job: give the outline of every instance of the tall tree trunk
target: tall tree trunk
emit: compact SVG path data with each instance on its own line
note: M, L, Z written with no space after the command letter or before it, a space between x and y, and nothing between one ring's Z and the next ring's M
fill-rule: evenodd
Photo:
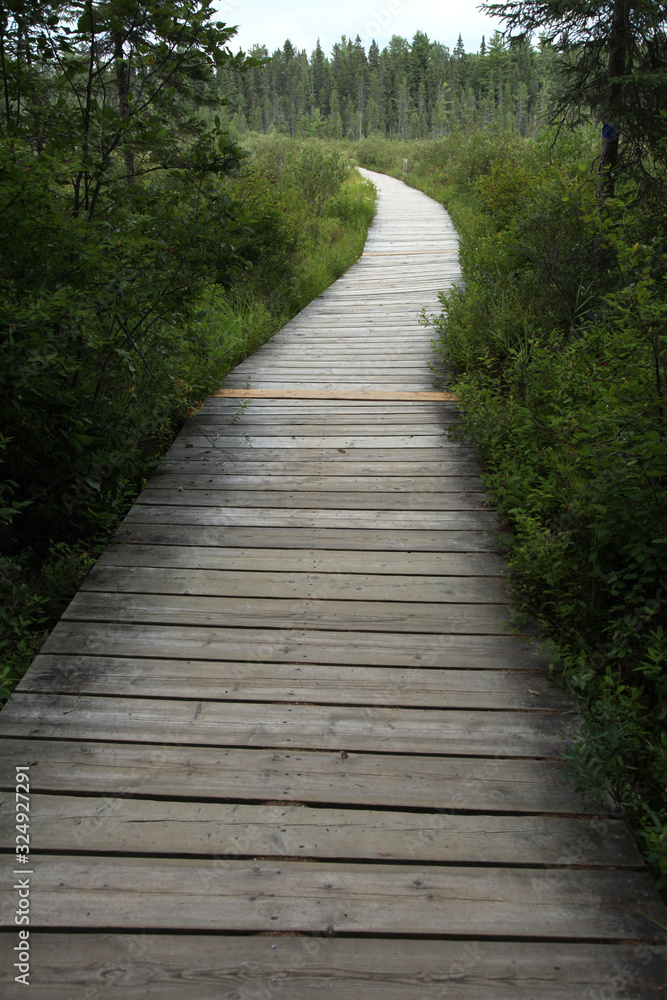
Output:
M127 63L124 59L123 48L123 34L119 31L114 31L113 35L116 72L116 83L118 96L120 117L123 121L127 120L130 114L129 95L129 72ZM133 180L135 173L134 153L126 147L124 151L125 165L128 182Z
M625 74L627 66L627 51L630 37L629 26L629 3L625 0L615 0L612 17L608 51L607 78L605 100L604 104L605 120L603 124L601 149L598 174L597 197L601 200L613 196L615 183L614 172L618 158L619 137L618 132L618 114L622 101L622 83L620 79Z

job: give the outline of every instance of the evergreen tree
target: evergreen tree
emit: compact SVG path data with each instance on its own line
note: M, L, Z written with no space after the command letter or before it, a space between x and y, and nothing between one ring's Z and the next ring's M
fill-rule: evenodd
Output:
M275 129L295 133L356 137L371 133L404 138L442 135L457 124L477 122L484 126L499 122L524 133L533 126L554 80L554 48L545 42L536 50L526 42L508 44L499 31L487 42L484 36L479 53L466 54L461 37L453 53L418 30L411 43L396 35L382 51L374 40L366 52L358 34L353 41L345 35L334 45L329 59L318 42L309 59L305 51L298 52L289 41L265 63L243 75L226 72L219 76L219 95L230 102L240 123L242 113L250 128L262 130ZM266 60L267 49L256 45L251 52L259 61Z
M319 107L326 107L329 96L329 67L318 38L316 47L312 55L311 64L311 82L312 92Z
M505 21L507 35L522 39L537 31L561 53L566 84L556 101L554 117L561 122L572 121L574 109L587 107L603 118L599 172L598 196L602 198L613 194L617 165L641 180L645 190L655 182L651 160L660 160L667 141L667 116L663 113L667 103L667 7L657 0L607 0L595 4L572 0L513 0L509 2L484 4L482 10Z
M334 87L331 92L330 97L329 121L328 134L330 138L340 139L343 135L343 123L340 108L340 102L337 89Z

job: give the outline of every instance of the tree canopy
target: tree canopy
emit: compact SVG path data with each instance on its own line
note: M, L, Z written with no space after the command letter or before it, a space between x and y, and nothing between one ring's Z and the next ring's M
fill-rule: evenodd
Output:
M237 165L240 153L213 114L221 99L215 88L215 69L244 62L227 49L234 30L213 19L211 0L117 0L58 3L14 0L0 11L0 291L0 417L5 460L11 480L31 481L31 496L61 493L72 476L94 479L93 470L118 448L146 436L146 427L137 426L146 382L155 376L147 350L168 354L169 323L185 323L197 311L204 287L229 282L247 266L239 247L245 223L217 178ZM160 405L155 405L154 421L161 422Z

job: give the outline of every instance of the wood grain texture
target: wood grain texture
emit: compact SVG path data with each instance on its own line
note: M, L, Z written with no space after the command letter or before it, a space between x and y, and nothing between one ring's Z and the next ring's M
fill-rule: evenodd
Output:
M613 990L614 1000L658 1000L666 994L667 950L660 946L542 942L500 942L477 940L404 941L378 938L342 939L325 936L263 936L111 934L88 935L74 931L57 934L32 930L30 940L39 977L32 980L29 995L37 1000L68 1000L102 995L110 1000L142 1000L150 995L165 1000L183 1000L185 982L188 1000L261 1000L319 1000L323 995L348 1000L509 1000L590 1000L603 989ZM0 981L9 1000L25 996L25 988L10 980L11 935L0 936Z
M40 887L31 907L31 928L171 929L256 931L261 930L337 933L410 934L417 925L424 934L496 936L499 928L509 937L622 941L640 938L651 944L660 936L656 924L666 916L648 875L634 872L471 867L296 862L195 860L165 857L145 858L65 857L40 855ZM0 924L13 924L13 892L0 887Z
M148 855L191 855L229 859L266 857L328 860L428 862L467 864L599 866L602 856L605 865L642 868L642 859L624 821L562 817L450 815L434 812L378 811L297 805L251 805L219 803L161 802L139 798L89 797L33 794L31 798L31 835L42 851L95 852ZM0 849L12 849L16 839L14 798L0 792Z
M471 670L312 665L143 658L118 658L106 656L56 656L42 653L36 657L31 669L18 686L18 691L71 694L121 694L130 690L134 697L182 697L186 680L188 697L222 701L270 702L274 701L418 708L474 708L567 710L569 697L548 682L541 671Z
M16 762L31 764L31 787L33 792L155 797L165 800L260 802L276 800L287 804L297 802L426 810L473 810L484 813L551 814L575 814L594 816L606 823L609 803L601 805L583 799L575 790L571 774L560 761L431 756L327 751L221 748L93 741L32 740L19 737L0 741L0 786L6 791L14 789Z
M344 600L212 597L204 596L98 592L80 590L63 614L63 620L96 623L124 623L222 627L227 626L245 626L251 628L271 626L277 629L296 629L300 628L414 633L425 634L497 635L510 628L512 606L505 604L439 603L387 601L361 601ZM525 633L530 634L530 628L526 625Z
M496 553L402 552L383 552L373 555L355 550L244 548L231 548L207 546L148 545L127 543L108 545L100 561L101 566L126 566L194 569L239 570L362 574L372 569L373 574L398 574L405 578L418 577L422 575L472 577L505 577L508 571L505 561Z
M258 490L248 491L241 489L221 490L211 486L204 488L183 484L167 489L158 487L158 483L144 490L137 500L137 504L152 505L228 508L250 507L266 509L355 510L401 510L405 508L405 497L399 493L372 493L334 491L330 492L318 491ZM484 511L489 508L482 494L424 492L411 497L410 504L413 511Z
M216 391L214 397L252 398L305 399L351 400L356 401L374 400L429 401L457 401L457 395L452 392L420 391L407 392L395 390L391 391L375 390L358 391L330 390L317 390L301 388L287 388L280 390L235 388L224 388Z
M256 598L273 597L283 600L291 597L312 600L341 600L375 602L432 602L478 604L509 604L509 598L504 580L489 576L433 576L425 574L406 577L402 575L334 572L283 572L264 570L226 570L191 568L173 568L167 573L160 567L133 566L125 567L98 565L91 570L81 587L82 591L116 593L169 594L203 596L227 596Z
M407 530L492 531L500 526L496 514L490 511L348 510L298 508L289 509L229 507L212 509L194 504L183 507L166 504L136 504L129 513L126 524L163 523L258 527L341 528L390 531Z
M292 548L296 550L317 548L323 550L353 550L386 554L391 552L480 553L498 552L498 541L487 531L426 530L410 528L401 530L330 528L313 528L224 525L141 522L134 519L125 521L116 533L115 540L120 543L130 544L135 543L198 546L224 546L244 548Z
M246 461L228 459L219 451L197 456L186 454L180 459L164 459L158 471L196 476L204 474L292 476L361 477L371 476L386 478L407 476L412 477L441 477L478 476L480 472L479 464L470 456L452 461L424 461L415 458L412 452L408 453L410 459L400 462L394 461L390 467L385 463L371 460L360 462L345 461L345 455L328 456L329 461L286 461L283 454L280 460L271 462L264 460L259 465L251 454Z
M414 635L317 630L179 627L97 623L94 630L86 623L61 620L44 644L43 652L98 655L139 656L159 656L178 659L236 660L266 662L341 664L351 665L462 668L543 669L548 661L535 642L506 635L490 636Z
M562 748L561 735L572 729L568 717L559 713L455 710L417 710L371 707L288 704L263 704L260 712L253 704L216 702L200 700L175 700L17 693L0 715L0 735L14 737L116 740L172 744L181 743L215 746L244 746L405 753L558 758Z

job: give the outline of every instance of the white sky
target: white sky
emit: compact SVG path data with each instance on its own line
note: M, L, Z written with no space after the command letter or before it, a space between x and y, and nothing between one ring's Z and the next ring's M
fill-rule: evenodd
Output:
M378 0L334 0L318 5L317 0L215 0L214 5L223 21L240 26L231 47L235 50L242 46L246 51L254 44L266 44L271 53L289 38L297 49L305 48L310 55L319 36L325 54L330 55L332 46L344 34L353 39L359 34L366 50L374 37L382 50L394 34L411 39L417 30L424 31L431 40L438 41L453 49L461 32L466 51L477 52L483 33L488 39L495 29L502 29L501 22L484 16L476 9L481 0Z

